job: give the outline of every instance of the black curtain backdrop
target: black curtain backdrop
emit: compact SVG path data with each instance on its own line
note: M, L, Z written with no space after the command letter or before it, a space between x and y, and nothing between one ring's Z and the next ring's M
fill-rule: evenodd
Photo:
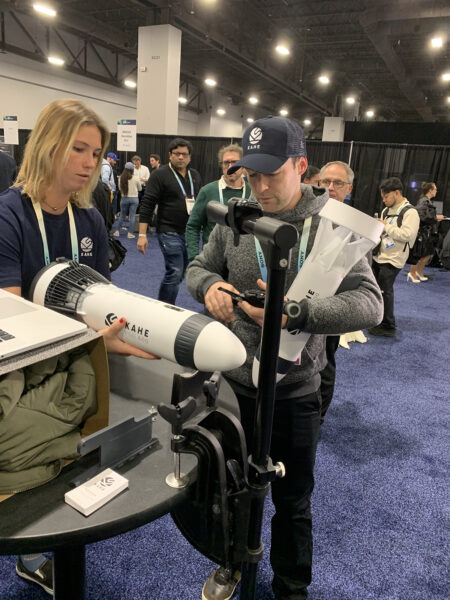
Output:
M308 158L308 163L317 167L320 168L328 162L337 160L345 162L348 162L350 152L351 144L350 142L323 142L316 140L306 140L306 146Z
M344 139L350 141L381 143L393 144L397 143L419 145L447 145L450 139L450 123L422 123L416 122L408 123L402 122L398 123L392 122L346 121Z
M432 181L436 183L438 190L436 201L443 201L443 213L450 217L450 146L395 144L360 142L323 142L316 140L307 140L308 161L319 168L333 159L348 162L350 156L350 165L355 172L354 188L352 194L351 204L360 210L371 215L375 212L380 212L382 206L379 190L379 183L387 177L396 176L402 180L405 196L415 205L420 195L422 181ZM217 179L221 173L217 159L218 150L223 146L240 140L229 138L219 138L188 136L189 141L193 144L192 166L200 172L204 184ZM136 154L140 155L144 164L148 165L150 153L160 154L162 164L168 163L168 145L173 136L142 134L137 135L137 153L116 151L117 135L112 133L108 151L115 151L119 158L117 173L120 174L126 161ZM19 166L22 160L24 147L29 135L30 130L19 130L19 145L15 147L15 159Z

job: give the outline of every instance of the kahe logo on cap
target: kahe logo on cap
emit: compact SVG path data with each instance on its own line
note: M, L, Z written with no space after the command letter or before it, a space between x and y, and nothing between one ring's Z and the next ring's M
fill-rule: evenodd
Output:
M249 135L249 144L254 146L260 142L262 138L262 130L258 127L254 127L251 131Z

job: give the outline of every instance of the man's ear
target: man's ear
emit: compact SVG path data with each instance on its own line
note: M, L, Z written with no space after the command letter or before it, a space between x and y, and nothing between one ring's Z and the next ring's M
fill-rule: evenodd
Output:
M297 163L296 165L299 176L303 175L305 172L308 166L308 161L306 157L301 157L297 158Z

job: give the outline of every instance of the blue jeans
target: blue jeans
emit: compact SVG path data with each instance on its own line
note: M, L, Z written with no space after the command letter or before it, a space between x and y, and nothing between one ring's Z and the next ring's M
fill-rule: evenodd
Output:
M128 233L132 234L134 230L134 225L136 212L138 205L138 197L122 197L121 202L121 209L119 218L117 222L117 229L119 232L121 228L127 214L129 215L129 222Z
M180 285L184 277L188 262L185 241L185 235L172 232L166 233L158 233L158 239L165 263L165 274L159 289L158 300L171 304L175 304Z

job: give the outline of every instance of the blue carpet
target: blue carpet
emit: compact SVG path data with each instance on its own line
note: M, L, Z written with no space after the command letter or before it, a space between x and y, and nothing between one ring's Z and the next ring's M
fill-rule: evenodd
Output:
M372 338L365 344L352 343L349 350L339 348L337 355L338 370L335 396L322 429L318 453L313 508L315 542L313 582L310 588L309 600L445 600L449 599L448 560L448 414L450 313L449 309L450 273L430 269L435 280L418 284L407 283L404 272L398 276L395 286L395 309L399 333L397 338ZM213 565L189 546L167 515L160 520L118 537L87 546L87 600L199 600L204 582ZM162 258L154 235L150 237L150 250L145 257L137 254L135 240L122 241L129 249L126 261L113 275L113 283L148 296L157 296L162 270ZM0 600L42 600L49 595L15 577L13 557L0 557ZM266 550L258 572L257 600L272 600L270 567L268 562L269 524L272 508L267 501L263 537ZM183 283L177 303L194 311L202 307L192 300Z

